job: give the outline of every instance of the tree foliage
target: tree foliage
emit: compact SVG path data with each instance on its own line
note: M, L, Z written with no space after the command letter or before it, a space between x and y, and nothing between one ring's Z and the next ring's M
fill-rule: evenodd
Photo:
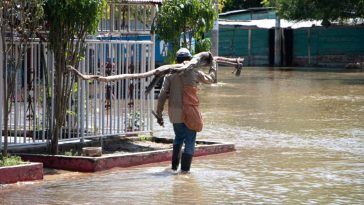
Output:
M262 7L261 0L223 0L222 3L222 11L224 12L229 11L242 9L246 9L254 7Z
M364 0L305 0L264 0L263 2L265 6L272 6L276 7L278 14L283 18L291 20L323 20L323 25L326 26L330 25L330 22L339 20L344 20L350 18L364 18Z
M161 38L167 42L172 43L173 48L172 55L174 55L175 51L179 48L180 43L180 39L182 36L182 46L190 48L191 47L191 37L193 37L200 40L204 33L212 29L214 21L216 20L217 16L213 0L164 0L161 10L157 13L157 23L156 32ZM190 40L188 43L188 38L190 38ZM173 56L171 57L173 60Z
M202 39L196 42L195 49L195 53L198 53L206 51L210 51L212 46L212 42L211 42L210 38L204 38L206 39Z
M53 126L52 135L51 148L50 150L52 154L57 154L58 150L58 138L64 123L67 110L67 106L73 87L75 78L66 73L66 66L70 65L78 69L79 62L83 56L85 45L85 39L87 35L96 31L104 5L106 4L106 0L47 0L45 6L46 19L47 19L49 27L49 43L55 57L55 74L54 103L55 101L54 114L55 117Z

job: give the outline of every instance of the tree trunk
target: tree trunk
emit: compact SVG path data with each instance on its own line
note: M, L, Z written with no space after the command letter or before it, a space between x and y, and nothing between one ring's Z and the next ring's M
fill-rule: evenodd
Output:
M7 94L6 90L7 85L6 84L6 80L5 76L1 76L4 78L0 80L4 81L3 82L3 104L4 108L6 107L6 109L5 109L1 108L0 109L3 109L3 113L4 125L4 137L3 148L2 153L3 157L7 157L8 137L8 125L7 127L8 121L8 115L7 108L6 104L7 100ZM5 26L3 25L1 25L0 31L1 31L0 35L1 39L1 48L2 62L0 62L1 63L4 70L1 69L0 72L1 72L5 73L6 69L6 52L5 33ZM3 13L3 8L1 8L0 11L0 20L3 21L2 17ZM0 138L2 135L1 133Z
M182 35L183 35L183 40L182 47L183 47L187 48L188 44L187 43L187 35L186 37L187 34L185 30ZM189 50L191 49L189 48L188 48Z
M54 97L54 116L53 125L52 138L50 146L50 152L54 155L58 154L58 139L61 135L63 126L65 121L67 111L67 107L70 97L74 81L72 77L64 71L66 71L65 64L66 66L66 57L64 54L66 50L66 45L60 51L55 52L55 87L53 95ZM74 64L78 64L75 60Z
M189 50L193 49L192 48L192 31L189 36L189 40L188 45Z
M4 116L3 115L4 121L4 140L3 144L4 144L2 152L3 157L7 157L8 155L8 131L9 113L7 103L8 105L8 103L6 91L6 83L4 83Z
M6 79L4 79L4 133L5 131L4 139L4 143L3 156L7 158L8 152L7 154L8 149L8 145L9 127L9 117L12 107L12 101L13 97L15 101L14 93L16 78L17 67L13 64L10 69L12 71Z
M16 80L16 74L18 69L17 65L21 65L19 61L16 65L15 63L14 50L15 50L14 46L15 46L13 42L12 41L11 48L11 64L9 67L5 67L6 72L4 73L8 73L4 79L4 103L3 107L4 113L3 119L4 117L4 130L5 134L4 137L4 141L3 156L6 157L8 156L8 146L9 126L9 117L12 107L12 102L13 96L15 101L14 93ZM21 58L16 60L21 61Z
M60 134L61 128L60 128L57 126L53 128L52 138L51 142L51 146L50 150L51 154L55 155L58 154L58 137Z
M60 136L62 125L63 120L62 117L62 111L63 105L62 107L63 99L63 77L62 66L62 62L64 62L62 58L65 58L60 54L63 52L59 51L54 53L56 62L55 63L55 79L54 86L55 84L53 96L54 96L54 112L53 129L50 147L50 154L54 155L58 154L58 137Z

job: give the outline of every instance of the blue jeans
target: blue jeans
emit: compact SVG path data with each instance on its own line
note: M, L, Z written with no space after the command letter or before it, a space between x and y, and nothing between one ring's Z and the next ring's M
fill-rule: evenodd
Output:
M195 150L196 132L196 131L190 129L183 123L174 123L173 126L175 134L175 137L173 143L175 145L182 145L184 142L185 144L184 153L188 154L193 155Z

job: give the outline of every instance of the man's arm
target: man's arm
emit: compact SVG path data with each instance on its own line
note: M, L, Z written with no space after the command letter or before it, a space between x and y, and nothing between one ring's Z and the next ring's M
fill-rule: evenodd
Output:
M215 60L213 60L211 64L211 66L209 70L209 74L206 74L201 71L198 71L198 78L199 82L205 83L206 84L210 84L215 82L217 69L217 64Z
M161 90L160 91L158 98L157 108L157 112L156 113L159 118L162 118L162 114L164 107L164 105L168 97L170 88L170 80L168 76L167 75L164 79Z

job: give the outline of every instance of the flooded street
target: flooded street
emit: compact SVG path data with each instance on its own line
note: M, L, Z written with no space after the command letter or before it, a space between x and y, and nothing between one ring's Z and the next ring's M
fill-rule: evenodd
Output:
M201 107L205 123L203 132L198 133L198 139L235 143L237 152L194 158L190 175L174 175L168 172L169 162L148 165L125 169L113 169L108 171L89 174L68 172L55 176L47 175L44 181L1 186L0 193L0 204L168 204L364 204L364 72L337 72L333 71L315 72L305 70L291 71L269 70L264 68L244 69L241 77L236 77L231 74L232 69L221 67L218 75L219 83L211 86L201 85L200 95ZM161 137L173 137L172 125L168 123L164 129L155 124L155 135ZM164 119L168 122L166 112Z

